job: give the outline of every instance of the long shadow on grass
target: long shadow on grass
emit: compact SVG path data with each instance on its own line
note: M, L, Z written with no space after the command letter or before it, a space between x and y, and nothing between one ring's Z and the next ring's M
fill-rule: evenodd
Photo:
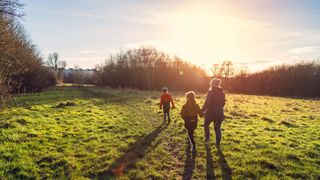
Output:
M92 178L97 179L112 179L115 177L123 175L127 169L129 169L135 167L136 162L145 156L147 150L151 145L152 143L156 138L164 129L168 127L169 123L164 123L147 135L139 139L128 147L128 148L123 154L123 155L116 159L107 171L102 172L96 176L92 176Z
M217 153L217 154L219 157L219 163L221 167L222 173L222 179L231 180L232 178L232 171L228 164L222 151L219 146Z
M191 180L193 175L193 169L194 171L195 163L196 153L191 153L190 150L190 145L188 145L186 149L186 159L184 169L183 176L183 180Z
M215 179L214 170L213 159L211 153L211 149L210 145L206 145L206 179L209 180Z

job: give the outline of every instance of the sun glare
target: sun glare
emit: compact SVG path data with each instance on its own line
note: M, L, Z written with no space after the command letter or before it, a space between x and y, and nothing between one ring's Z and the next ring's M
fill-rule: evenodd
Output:
M198 64L211 64L215 61L231 60L239 61L247 59L247 52L250 47L252 50L252 44L255 43L256 33L260 29L259 24L253 21L244 20L231 14L224 14L221 12L206 8L199 8L199 10L188 9L177 13L176 18L177 19L175 28L170 41L171 49L179 55L184 57L193 63Z

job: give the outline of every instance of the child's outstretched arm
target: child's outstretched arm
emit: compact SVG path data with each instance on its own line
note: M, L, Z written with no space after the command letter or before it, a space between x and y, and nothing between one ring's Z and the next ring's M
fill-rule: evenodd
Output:
M202 107L202 112L204 112L208 107L209 100L210 96L209 97L209 92L208 92L206 97L205 102Z

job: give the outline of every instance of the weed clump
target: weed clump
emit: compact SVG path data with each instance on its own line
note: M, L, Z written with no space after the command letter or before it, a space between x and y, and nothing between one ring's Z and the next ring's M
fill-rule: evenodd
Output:
M287 154L287 159L289 160L296 161L300 161L299 157L297 155L293 154Z
M257 114L251 114L248 116L253 117L259 117L259 115Z
M275 128L271 128L268 127L264 128L264 130L278 132L282 132L283 130ZM283 135L282 135L278 137L283 137Z
M249 117L245 114L241 112L233 111L232 110L229 114L233 116L240 117L248 118Z
M262 117L261 119L270 123L273 123L275 121L270 118L266 117Z
M319 158L320 160L320 154L316 154L318 153L311 151L309 151L305 153L309 158L315 158L313 159Z
M28 123L27 120L23 119L17 119L19 120L15 121L21 125L26 125Z
M287 113L294 112L292 110L282 109L281 112L283 113Z
M158 97L156 96L151 96L151 99L158 99Z
M292 120L287 119L283 120L279 123L288 127L299 127L295 124L294 123Z
M233 119L233 116L224 115L224 118L227 119Z
M278 168L276 164L269 160L264 159L260 159L255 162L255 163L260 165L261 167L266 168L272 170L278 170Z
M14 128L17 126L15 124L10 121L8 122L6 122L0 123L0 129L7 129Z
M62 102L60 103L56 106L53 107L57 108L61 108L71 106L76 106L76 103L69 101L65 103Z

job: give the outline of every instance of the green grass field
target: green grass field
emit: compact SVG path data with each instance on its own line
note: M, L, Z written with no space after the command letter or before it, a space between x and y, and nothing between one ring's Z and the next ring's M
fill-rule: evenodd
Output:
M221 150L216 150L213 140L211 146L206 147L204 143L203 119L200 119L196 132L197 154L192 154L189 150L187 136L182 119L178 115L181 107L185 100L183 93L172 93L176 101L177 109L172 110L172 123L163 125L162 114L158 109L158 99L160 92L141 91L125 89L120 90L106 89L101 89L93 87L74 87L57 87L47 92L24 95L16 99L15 105L11 105L0 112L0 179L84 179L88 178L99 179L111 179L115 178L132 179L192 179L210 179L214 178L223 179L245 179L249 178L268 179L320 179L320 102L315 100L305 100L271 97L227 94L227 101L225 109L226 118L222 126L223 137L221 144ZM202 106L205 94L197 95L197 102ZM213 125L211 131L214 140Z

